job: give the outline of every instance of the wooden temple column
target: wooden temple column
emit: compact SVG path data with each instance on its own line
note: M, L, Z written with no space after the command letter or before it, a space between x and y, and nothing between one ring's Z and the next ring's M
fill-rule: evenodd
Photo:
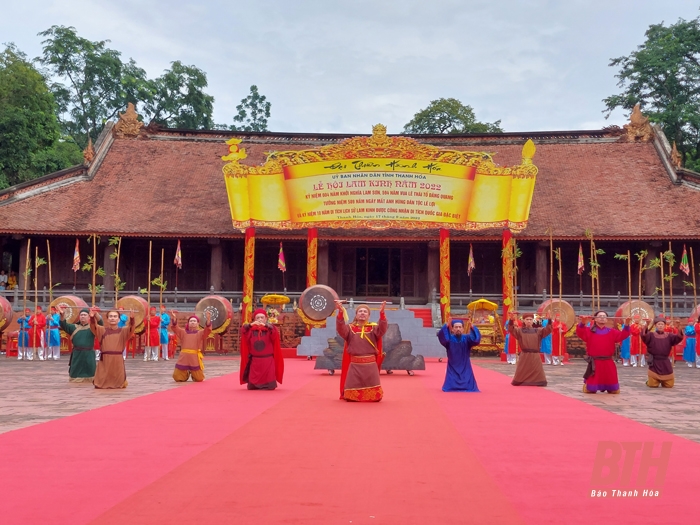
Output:
M327 240L318 240L318 255L317 259L318 269L318 283L329 286L329 244Z
M442 318L442 322L446 323L450 317L450 233L448 229L440 228L440 235L439 260L440 282L440 301Z
M429 241L428 246L427 275L428 293L428 302L433 301L433 290L438 291L440 286L440 254L439 249L440 245L439 241Z
M318 279L318 232L317 228L309 228L307 231L307 263L306 267L307 271L306 280L306 287L316 286Z
M104 292L113 292L115 287L115 281L114 274L116 270L116 259L112 258L110 254L116 253L117 249L117 245L111 245L107 244L104 248L104 254L102 266L106 275L103 278Z
M248 227L245 232L244 256L243 275L243 293L241 317L241 324L252 322L253 291L254 277L254 262L255 240L255 227Z
M536 248L535 271L535 292L539 294L543 292L546 288L551 295L552 290L549 290L548 278L549 272L549 261L548 256L549 246L549 242L544 241L537 243Z
M210 272L210 286L215 291L221 291L223 258L221 241L217 238L209 238L208 242L211 247Z
M18 289L21 293L25 288L25 276L24 274L27 262L27 238L23 238L20 242L19 259L19 267L17 276L18 280ZM28 285L27 289L31 288Z

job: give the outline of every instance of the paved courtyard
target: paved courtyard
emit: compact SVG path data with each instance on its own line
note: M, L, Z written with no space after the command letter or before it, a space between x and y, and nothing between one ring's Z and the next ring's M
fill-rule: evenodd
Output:
M175 361L144 362L140 359L127 358L128 389L102 391L93 389L91 384L74 384L67 381L68 358L62 357L60 361L28 362L0 356L0 373L4 379L0 384L0 433L75 414L156 392L181 387L171 377ZM581 359L564 366L545 366L548 382L548 389L648 425L700 443L700 369L688 369L684 362L676 366L676 386L672 389L650 389L645 386L646 369L618 367L621 389L621 395L585 394L581 392L582 377L586 365ZM239 357L209 357L205 358L206 376L212 378L239 371ZM474 364L512 377L515 367L493 358L473 358ZM233 384L237 385L237 377L232 377Z

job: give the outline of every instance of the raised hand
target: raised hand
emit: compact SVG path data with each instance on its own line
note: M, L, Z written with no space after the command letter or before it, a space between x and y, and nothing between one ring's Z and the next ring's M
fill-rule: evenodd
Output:
M386 301L383 301L380 306L380 310L379 308L380 314L384 313L386 304Z
M340 300L335 300L334 303L336 307L337 310L341 311L345 308Z

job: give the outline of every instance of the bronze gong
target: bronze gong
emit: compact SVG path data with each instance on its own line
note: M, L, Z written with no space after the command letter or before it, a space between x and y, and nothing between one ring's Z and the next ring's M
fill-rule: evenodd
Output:
M302 294L300 298L299 304L302 311L308 318L318 322L326 319L332 315L336 308L334 301L339 299L337 293L331 287L324 285L315 285L306 289Z

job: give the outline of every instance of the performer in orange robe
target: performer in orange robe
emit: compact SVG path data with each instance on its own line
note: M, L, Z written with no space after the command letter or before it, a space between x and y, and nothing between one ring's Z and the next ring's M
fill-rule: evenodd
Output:
M552 359L554 365L564 364L564 356L566 353L566 337L565 337L568 327L560 318L560 314L556 314L555 319L552 325Z
M194 382L200 382L204 380L204 367L202 351L203 345L211 331L211 312L207 310L205 328L202 330L199 329L199 318L195 315L189 316L187 323L187 329L180 328L177 323L177 314L174 310L168 318L172 320L172 330L180 341L181 349L173 374L173 379L177 382L185 382L191 377Z
M380 308L380 319L378 324L369 323L370 310L368 305L360 305L356 307L355 318L350 324L345 321L346 313L341 301L335 301L338 312L336 323L337 332L345 341L342 364L340 387L340 398L349 401L381 401L383 394L379 376L383 356L382 345L382 338L387 331L388 325L384 310L386 302L383 302Z
M29 320L29 324L31 327L29 331L29 345L32 356L37 352L39 360L44 361L44 330L46 326L46 318L40 306L37 306L35 314Z
M241 345L240 384L247 384L248 390L271 390L276 388L278 383L283 383L284 361L282 353L278 328L274 325L268 322L268 317L265 309L257 309L253 314L253 323L242 325L240 339Z

